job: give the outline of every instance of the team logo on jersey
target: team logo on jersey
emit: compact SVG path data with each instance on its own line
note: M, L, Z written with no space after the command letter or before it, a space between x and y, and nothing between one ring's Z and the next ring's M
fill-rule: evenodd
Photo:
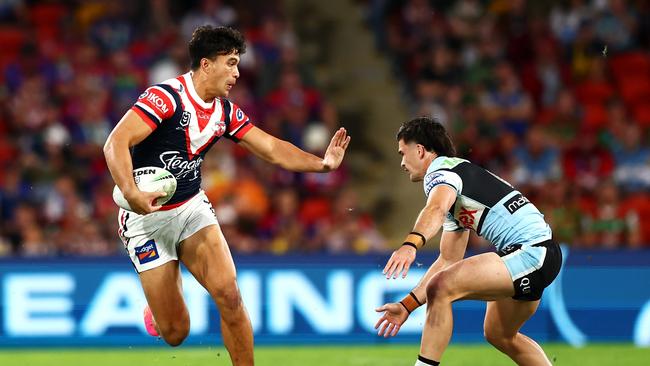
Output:
M138 99L143 99L147 97L149 93L148 91L144 91L143 93L139 95Z
M180 122L179 123L181 127L186 128L189 124L191 117L191 113L187 111L183 111Z
M225 122L221 121L219 122L218 122L214 125L215 133L216 136L222 136L226 130L226 126Z
M144 264L152 261L159 258L159 255L155 241L152 239L148 241L143 245L135 248L135 253L137 257L140 264Z

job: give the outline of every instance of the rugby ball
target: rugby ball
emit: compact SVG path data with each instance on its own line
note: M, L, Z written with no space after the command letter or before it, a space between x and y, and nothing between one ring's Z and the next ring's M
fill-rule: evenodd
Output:
M156 200L156 205L161 205L169 201L173 196L177 187L177 181L174 175L165 169L151 166L152 167L144 167L133 170L133 175L136 185L141 191L150 192L162 191L167 193L167 195ZM117 185L113 189L113 199L116 204L123 209L131 211L131 209L128 202Z

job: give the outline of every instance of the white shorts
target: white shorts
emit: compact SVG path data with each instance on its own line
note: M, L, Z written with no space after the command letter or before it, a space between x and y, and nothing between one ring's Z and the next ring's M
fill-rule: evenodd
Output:
M214 210L203 190L180 206L169 210L158 211L145 215L140 215L133 212L120 209L118 217L119 223L118 233L137 272L142 272L162 265L172 260L178 260L178 248L181 242L201 229L210 225L218 225Z

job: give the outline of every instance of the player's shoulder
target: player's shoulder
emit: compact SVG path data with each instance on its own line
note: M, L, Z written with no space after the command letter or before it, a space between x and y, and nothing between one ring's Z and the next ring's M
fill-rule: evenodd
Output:
M172 92L177 94L181 94L186 92L185 88L182 83L179 79L179 77L175 77L177 78L171 78L154 85L154 86L159 87L165 89L169 92Z
M452 170L462 163L470 163L468 160L455 157L439 156L433 160L428 169L428 173L444 170Z

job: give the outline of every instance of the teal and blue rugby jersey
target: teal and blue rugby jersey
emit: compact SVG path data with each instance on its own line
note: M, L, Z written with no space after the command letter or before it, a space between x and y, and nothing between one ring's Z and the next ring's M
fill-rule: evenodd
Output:
M536 244L551 239L552 234L549 226L545 221L542 214L530 201L503 179L488 171L464 159L439 156L431 163L423 180L425 194L427 198L433 188L438 185L443 184L450 186L456 191L457 197L455 202L450 209L443 225L443 231L452 231L468 229L475 230L477 234L488 240L500 250L509 245L518 244L525 246Z

